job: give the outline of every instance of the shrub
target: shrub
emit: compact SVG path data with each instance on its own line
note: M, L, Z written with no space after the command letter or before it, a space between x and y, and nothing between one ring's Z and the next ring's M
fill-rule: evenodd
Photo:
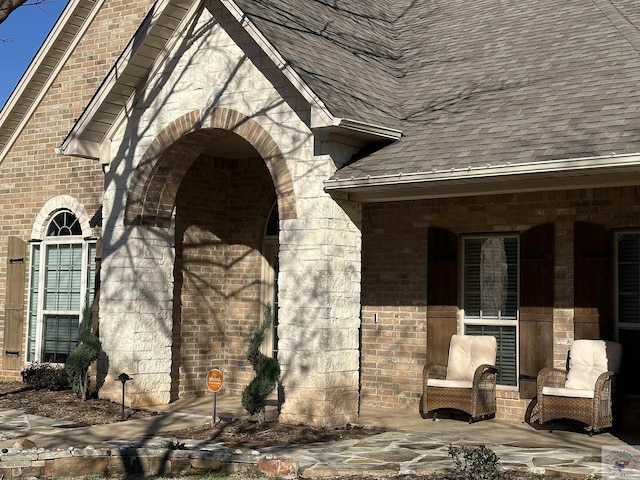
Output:
M92 331L92 310L91 306L87 301L87 305L83 311L83 318L80 326L79 343L77 347L69 353L66 363L66 369L68 378L74 392L83 402L87 397L89 392L90 380L89 369L91 365L98 357L101 351L101 343L99 339Z
M449 445L448 455L454 459L454 480L496 480L501 478L500 472L496 469L499 463L499 459L495 453L489 448L483 445L475 447L471 446L466 446L458 447Z
M68 387L66 372L64 368L59 366L47 363L42 363L34 362L21 371L22 381L26 384L38 390L50 390L54 391L61 390Z
M254 415L261 413L263 420L267 397L273 392L277 385L280 375L281 370L278 361L261 353L260 348L265 336L267 329L271 326L272 320L272 315L270 307L265 310L265 319L259 326L252 338L249 345L246 358L253 366L255 373L255 377L245 388L242 393L242 405L249 414Z

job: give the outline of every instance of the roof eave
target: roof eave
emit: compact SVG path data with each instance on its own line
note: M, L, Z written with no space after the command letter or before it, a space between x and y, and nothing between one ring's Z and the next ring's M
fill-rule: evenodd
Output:
M640 153L630 154L580 158L497 166L473 167L443 171L422 172L407 174L396 174L356 178L327 180L324 185L327 192L336 198L345 199L366 203L435 198L469 196L525 192L640 185Z
M403 136L402 131L385 127L380 125L367 123L355 120L343 118L336 118L332 124L311 128L314 134L323 138L329 137L336 139L341 138L361 148L370 145L375 145L393 142L398 140Z
M0 131L4 131L0 138L0 162L4 159L26 125L69 57L103 4L104 0L72 0L66 6L0 112ZM64 49L57 44L64 34L73 38ZM37 76L42 74L41 69L47 69L46 81L38 81ZM56 64L52 71L51 64Z
M96 159L95 153L101 151L101 145L125 116L125 112L136 92L149 79L149 73L158 68L166 54L167 45L172 43L175 39L171 33L159 51L158 57L153 58L145 57L143 61L147 69L142 69L133 61L144 46L149 46L145 42L155 31L154 42L159 38L158 31L179 30L184 24L185 20L191 17L199 7L199 2L192 0L158 0L154 5L107 75L87 106L57 150L60 154ZM182 11L183 15L179 22L175 23L177 9ZM113 114L114 107L119 108L119 113ZM136 81L135 85L131 85L132 78ZM120 80L127 78L126 84Z

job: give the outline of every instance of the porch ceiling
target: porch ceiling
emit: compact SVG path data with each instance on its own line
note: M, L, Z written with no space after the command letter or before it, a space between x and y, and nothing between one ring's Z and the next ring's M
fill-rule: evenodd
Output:
M615 157L601 157L495 167L471 168L460 170L435 171L427 173L404 174L355 179L330 180L325 182L325 190L335 198L367 203L420 199L454 197L542 191L630 186L640 184L640 154Z

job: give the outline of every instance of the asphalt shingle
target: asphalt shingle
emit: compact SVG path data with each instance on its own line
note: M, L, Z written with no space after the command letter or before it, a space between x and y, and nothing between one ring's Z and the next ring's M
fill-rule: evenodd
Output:
M493 165L640 152L640 3L636 0L480 0L400 0L396 1L352 0L237 0L240 6L336 116L402 129L404 138L337 171L333 178L340 179Z

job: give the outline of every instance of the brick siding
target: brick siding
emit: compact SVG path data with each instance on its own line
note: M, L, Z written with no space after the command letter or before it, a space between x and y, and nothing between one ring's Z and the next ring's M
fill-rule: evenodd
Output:
M424 200L365 205L363 212L362 353L361 401L366 406L402 407L417 411L422 389L422 368L426 360L427 229L430 225L446 228L458 234L504 232L521 232L536 225L552 222L556 225L554 329L554 367L564 366L568 349L573 337L573 225L576 220L592 222L610 229L640 227L640 196L637 187L614 188L515 194L478 197ZM498 391L498 417L516 420L523 420L529 401L519 399L517 392Z
M180 287L180 296L174 325L175 355L179 349L179 397L202 395L208 392L203 380L211 368L220 367L225 373L225 392L239 394L253 376L252 368L245 359L247 345L260 319L261 251L265 224L275 200L275 192L268 171L260 158L233 160L201 156L189 170L178 192L176 221L177 259L180 270L176 291Z
M70 195L77 199L91 215L98 214L102 200L103 175L98 161L56 155L54 151L62 142L75 121L93 95L100 82L125 46L153 2L149 0L129 0L111 1L107 0L87 33L63 68L15 143L0 166L0 204L2 208L2 222L0 226L0 278L6 278L6 260L7 238L12 235L28 240L38 214L45 203L57 195ZM14 380L19 378L19 372L3 370L0 354L0 380ZM4 302L0 307L0 345L4 339ZM0 299L5 299L5 281L0 281Z

